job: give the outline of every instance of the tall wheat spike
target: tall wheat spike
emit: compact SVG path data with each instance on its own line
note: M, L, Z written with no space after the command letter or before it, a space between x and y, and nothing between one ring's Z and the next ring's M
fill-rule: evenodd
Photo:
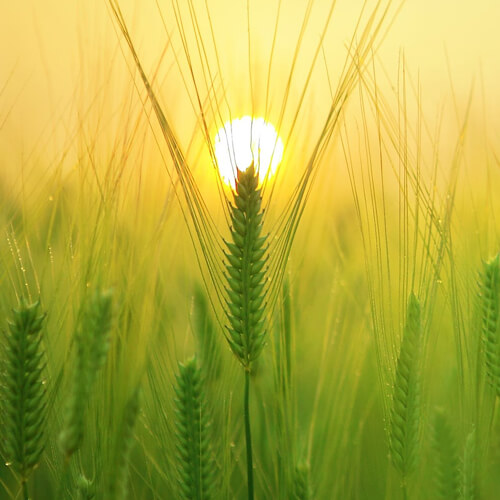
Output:
M258 176L252 163L245 171L237 170L236 188L234 194L234 204L230 204L232 242L226 242L228 250L226 254L227 284L227 317L229 322L227 339L233 352L245 370L244 413L247 462L248 500L254 500L253 474L253 459L249 405L250 377L252 363L256 361L263 348L266 336L265 319L266 273L265 266L267 259L267 237L262 235L262 221L264 213L261 207L262 200L261 191L258 187Z
M421 309L419 301L413 293L409 297L403 338L397 365L393 393L390 429L390 448L392 462L404 479L413 471L418 457L418 451L419 431L421 415L420 398L420 378L419 367L422 332L421 321Z
M177 381L175 388L176 396L176 426L179 473L179 482L182 498L189 500L207 500L214 497L215 480L214 479L215 463L211 454L209 431L210 420L205 406L201 372L194 357L183 364L179 364L179 373L176 377Z
M232 350L246 371L250 371L252 362L256 360L263 348L265 339L264 301L266 294L266 273L264 267L266 263L266 236L261 236L263 213L261 209L261 191L258 187L258 178L253 164L244 171L238 170L234 202L231 206L231 217L232 225L231 230L232 242L226 242L228 250L226 254L227 262L226 267L228 288L227 315L229 322L228 330L229 334L228 340Z
M489 261L484 263L483 270L480 275L479 286L479 300L482 318L481 325L481 330L484 349L486 368L488 379L494 388L497 394L500 395L500 254L497 254L494 258Z
M29 305L22 299L20 307L13 310L13 319L9 322L5 342L2 391L1 392L3 449L7 463L11 464L19 475L24 499L28 499L27 481L34 468L38 465L45 445L45 428L47 397L43 378L44 364L44 356L41 346L41 330L45 314L39 314L39 301Z

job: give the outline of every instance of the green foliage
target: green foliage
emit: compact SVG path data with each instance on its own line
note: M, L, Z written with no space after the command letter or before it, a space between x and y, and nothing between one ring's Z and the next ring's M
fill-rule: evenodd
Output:
M73 374L73 382L65 414L64 425L59 437L61 447L66 457L70 457L80 446L83 438L84 430L84 419L88 403L97 374L104 364L109 349L112 318L112 294L110 290L104 291L96 290L91 297L74 337L75 347L75 358Z
M2 435L3 452L7 461L13 466L20 476L23 483L27 480L33 469L39 464L45 444L45 433L47 398L43 374L45 361L41 345L41 331L45 314L39 314L39 301L28 305L22 298L19 308L13 310L13 319L9 321L5 341L1 397Z
M404 333L397 365L393 393L390 433L390 446L392 462L397 470L401 473L403 477L407 477L414 469L418 458L419 432L421 415L420 400L420 369L419 365L422 335L420 303L413 293L411 294L408 301Z
M457 450L456 439L446 414L443 410L437 410L434 417L433 430L433 451L435 467L434 468L434 474L436 489L436 498L451 500L455 500L459 498L460 486L460 463Z
M487 378L500 396L500 254L497 254L494 258L484 264L479 283L479 299L482 317L482 336L485 355Z
M205 404L201 373L195 358L191 358L184 364L179 364L179 373L176 377L177 383L175 387L177 397L175 401L176 405L176 426L178 461L177 466L179 474L179 484L182 497L188 500L206 500L210 498L217 498L214 492L215 486L215 474L216 466L212 456L211 450L209 426L210 420Z
M266 272L264 268L267 260L266 253L266 236L261 236L263 213L261 209L261 191L258 187L258 177L252 164L247 170L238 172L234 202L231 206L231 217L232 225L231 229L232 241L226 243L229 250L226 254L227 262L226 266L228 287L227 316L230 323L228 341L233 352L244 367L249 371L252 362L257 359L264 345L266 329L264 315L265 311L264 302L266 295Z

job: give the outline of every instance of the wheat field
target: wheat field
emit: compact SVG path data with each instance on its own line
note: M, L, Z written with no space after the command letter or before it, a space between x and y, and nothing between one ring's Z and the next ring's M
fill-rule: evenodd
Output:
M77 2L27 0L0 4L0 289L0 499L278 499L282 500L379 499L497 499L500 483L500 291L500 121L498 4L489 0L474 2L306 0L92 0Z

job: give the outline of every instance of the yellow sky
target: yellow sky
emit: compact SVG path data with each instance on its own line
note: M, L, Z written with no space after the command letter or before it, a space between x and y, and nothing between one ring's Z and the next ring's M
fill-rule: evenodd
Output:
M91 100L91 93L106 85L110 66L121 68L121 78L128 78L124 58L117 49L117 37L104 0L69 1L65 0L23 0L0 3L0 153L28 152L40 142L52 142L56 149L59 141L69 141L65 137L82 104ZM450 92L450 80L446 60L446 53L456 98L464 103L474 80L478 106L481 102L479 89L484 88L487 103L486 110L493 127L499 123L500 95L500 58L497 53L500 46L500 2L493 0L407 0L380 50L380 57L391 78L395 78L400 51L404 50L409 71L414 76L419 75L424 96L432 106L439 106ZM247 31L246 2L208 1L224 72L233 108L249 108L248 93L237 90L236 81L248 89ZM166 40L154 0L128 0L121 3L147 68L152 69ZM265 87L267 64L277 4L275 0L255 0L252 4L250 27L254 76L254 93ZM284 79L307 3L303 0L284 0L281 6L281 31L284 35L278 39L272 75L274 83ZM339 0L324 47L330 71L334 71L336 59L340 61L362 1ZM304 65L319 40L321 26L331 2L318 0L313 10L299 65ZM323 105L328 96L321 61L312 84L311 106ZM169 30L173 30L173 18L168 0L161 3ZM172 86L175 79L168 67L163 67L162 77ZM173 101L171 106L186 106L188 101L186 95ZM204 1L195 0L200 16L204 17ZM304 76L305 70L299 66L297 80ZM263 106L264 98L258 95L256 106ZM274 91L279 93L285 84L281 83ZM174 60L166 56L167 66Z

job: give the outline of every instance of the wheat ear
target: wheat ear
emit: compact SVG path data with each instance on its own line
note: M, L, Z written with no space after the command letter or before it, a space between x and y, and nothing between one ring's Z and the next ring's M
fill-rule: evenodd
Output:
M419 430L421 417L420 398L420 377L419 368L422 331L421 324L421 309L419 301L412 292L408 301L405 327L397 365L393 393L390 430L390 448L392 462L403 478L403 486L405 486L405 479L413 470L417 461L418 453Z
M39 463L44 447L44 438L47 402L45 385L43 380L44 356L41 347L41 329L45 314L39 314L39 302L29 305L22 299L20 307L13 310L13 318L8 323L4 355L4 369L2 389L2 403L3 445L6 461L13 466L20 476L23 498L28 499L27 481L32 471Z
M459 498L460 486L460 466L455 437L449 421L443 410L437 410L434 417L433 428L433 452L435 459L435 465L434 469L435 473L436 498L440 498L446 500L455 500Z
M265 337L264 303L265 297L265 281L266 273L264 267L267 261L266 252L266 236L261 236L263 215L261 191L258 187L258 177L252 164L247 170L243 171L238 170L234 203L230 205L232 223L231 232L232 242L227 242L228 251L226 254L227 262L226 266L228 287L227 316L230 324L228 328L229 335L228 339L231 349L246 370L250 372L252 361L256 360L263 348Z
M490 382L499 396L500 394L500 290L500 253L497 256L485 263L479 281L479 300L482 318L481 325L481 330L485 355L486 371Z
M112 317L112 294L111 290L103 291L97 290L92 296L83 316L81 323L75 333L75 365L73 383L66 410L63 428L59 437L60 445L67 459L80 447L84 432L84 419L86 407L91 393L92 386L96 378L97 374L104 364L109 348Z
M232 225L231 230L232 242L226 242L228 250L226 254L227 261L226 265L228 286L227 291L227 315L229 322L227 338L232 351L245 369L244 412L247 467L248 500L254 500L253 474L253 461L249 403L250 383L250 374L253 362L257 359L263 348L266 335L265 321L266 273L265 266L267 259L267 237L262 235L262 222L264 213L261 208L262 200L261 191L258 187L258 178L253 164L244 171L237 170L236 188L234 194L234 203L230 207Z
M179 482L182 498L189 500L207 500L213 497L215 464L212 457L209 435L209 417L205 406L201 372L194 357L183 364L179 364L179 373L176 377L177 383L175 387L176 397L176 428L179 471Z

